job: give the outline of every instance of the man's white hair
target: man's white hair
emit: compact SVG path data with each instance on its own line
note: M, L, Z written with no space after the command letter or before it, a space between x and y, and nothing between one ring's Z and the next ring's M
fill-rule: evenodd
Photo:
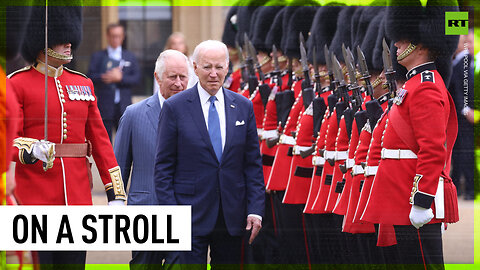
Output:
M228 67L229 59L229 55L227 47L223 42L216 40L207 40L202 42L196 46L193 53L192 58L195 63L198 63L199 54L208 49L221 49L224 51L226 58L226 63Z
M156 61L155 68L155 72L160 80L165 70L165 60L173 56L177 56L184 59L187 67L187 69L189 64L188 59L184 54L176 50L169 49L164 51L158 56L158 57Z

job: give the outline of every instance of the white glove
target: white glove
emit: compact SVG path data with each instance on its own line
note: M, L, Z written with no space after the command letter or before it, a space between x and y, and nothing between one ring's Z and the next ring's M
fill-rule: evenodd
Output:
M125 204L126 203L122 200L111 200L113 201L109 201L108 204L110 206L124 206Z
M429 222L434 216L433 212L431 208L428 208L428 209L414 205L413 204L410 212L409 217L412 225L418 229Z
M44 170L46 170L53 167L53 162L55 159L55 144L48 141L42 140L40 140L33 145L32 154L34 158L41 160L44 164Z

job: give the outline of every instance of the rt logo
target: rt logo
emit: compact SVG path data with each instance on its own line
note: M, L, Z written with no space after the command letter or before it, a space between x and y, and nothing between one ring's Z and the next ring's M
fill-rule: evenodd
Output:
M445 12L445 34L448 35L468 35L468 12Z

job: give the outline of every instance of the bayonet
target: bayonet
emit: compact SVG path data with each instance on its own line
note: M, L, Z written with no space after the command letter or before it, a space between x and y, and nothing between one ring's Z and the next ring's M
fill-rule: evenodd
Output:
M328 47L325 43L324 50L324 55L326 62L328 72L330 83L330 90L334 90L335 89L334 76L332 62L332 58L331 54L328 49Z
M273 77L275 78L276 84L279 88L280 89L281 89L282 83L282 78L280 77L281 71L279 67L278 58L278 53L277 49L275 45L273 45L272 49L272 53L274 66L274 70L272 73Z
M241 89L244 89L245 85L248 81L248 76L246 68L246 64L245 60L243 56L243 51L241 47L238 42L237 40L236 42L236 46L238 53L240 65L242 81Z
M334 54L333 57L332 62L334 67L335 77L339 79L337 79L338 84L337 91L337 96L345 101L349 99L347 88L343 75L342 69L340 64L338 60Z
M293 58L289 56L288 59L288 72L289 78L287 84L288 88L290 89L293 84Z
M321 78L318 70L319 68L316 57L316 45L315 47L314 45L312 54L313 56L314 76L315 80L315 87L317 92L320 92L321 90Z
M387 84L389 91L390 98L394 98L396 94L396 85L395 76L394 78L395 71L394 71L389 48L384 38L383 41L383 50L382 55L384 67L384 72L387 83Z
M306 85L307 83L309 87L311 83L310 80L308 64L307 55L305 47L304 38L302 33L301 32L299 33L300 47L301 63L304 75L304 79Z
M304 75L304 79L302 82L302 95L305 111L314 99L314 92L312 87L311 82L309 71L308 63L303 34L300 31L299 36L300 44L301 62Z
M260 80L261 80L263 84L265 80L265 77L263 71L261 70L261 66L258 61L257 54L257 53L251 41L249 41L249 46L250 52L252 56L253 62L257 71L259 75Z
M356 70L354 66L354 60L353 55L350 49L347 49L346 54L347 52L347 58L345 63L347 67L349 75L350 81L350 85L349 90L353 91L352 92L352 95L351 100L353 112L356 112L359 108L361 111L361 106L363 102L363 100L360 92L360 88L357 82L356 75Z
M366 92L368 96L370 96L373 101L373 95L373 88L370 81L371 76L369 73L368 68L364 54L359 45L357 47L358 65L362 76L361 79L363 79L365 83Z
M251 96L256 89L258 85L258 79L254 68L253 59L253 58L257 56L252 56L252 53L248 46L249 41L247 33L244 33L244 50L247 54L246 61L248 73L248 88Z

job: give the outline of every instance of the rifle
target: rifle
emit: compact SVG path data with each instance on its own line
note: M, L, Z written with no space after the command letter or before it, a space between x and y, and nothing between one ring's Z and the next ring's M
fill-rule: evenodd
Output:
M262 84L257 87L259 87L259 91L265 110L267 104L269 95L270 95L271 89L268 84L265 83L265 77L261 69L261 66L258 61L257 57L257 53L251 41L248 42L249 52L251 57L259 75ZM257 83L258 85L258 80Z
M281 90L282 82L282 78L280 77L281 73L281 71L279 67L278 58L278 53L277 49L275 45L273 45L272 49L273 61L274 65L274 69L271 73L274 82Z
M392 60L390 54L390 50L384 38L382 43L383 47L382 57L384 66L384 72L385 76L387 83L386 81L389 90L389 94L390 98L394 98L396 95L396 81L394 76L395 72L393 68ZM391 105L391 103L389 103L389 108Z
M359 65L360 72L362 76L361 79L365 81L366 87L365 85L367 95L371 97L371 101L372 100L374 99L373 94L373 87L371 84L370 80L371 76L369 73L365 57L363 52L360 47L361 46L357 46L358 65Z
M311 83L306 52L304 44L304 38L302 33L301 32L299 33L300 47L301 58L302 70L304 75L304 79L302 82L302 93L303 103L305 110L309 107L314 98L314 92Z
M258 79L255 72L253 60L251 53L249 53L249 44L248 46L249 41L247 33L244 33L244 40L245 44L244 45L244 49L247 53L246 61L248 73L248 87L250 95L254 94L253 93L256 89L258 85Z
M246 64L244 59L243 56L243 51L238 42L237 40L236 42L236 46L238 53L240 65L239 67L241 70L241 75L242 81L240 86L240 90L241 88L243 90L245 86L248 81L248 76L246 68Z
M313 57L314 75L315 80L314 85L315 85L314 87L317 93L321 91L321 77L318 70L319 67L316 58L316 46L314 46L313 49Z

